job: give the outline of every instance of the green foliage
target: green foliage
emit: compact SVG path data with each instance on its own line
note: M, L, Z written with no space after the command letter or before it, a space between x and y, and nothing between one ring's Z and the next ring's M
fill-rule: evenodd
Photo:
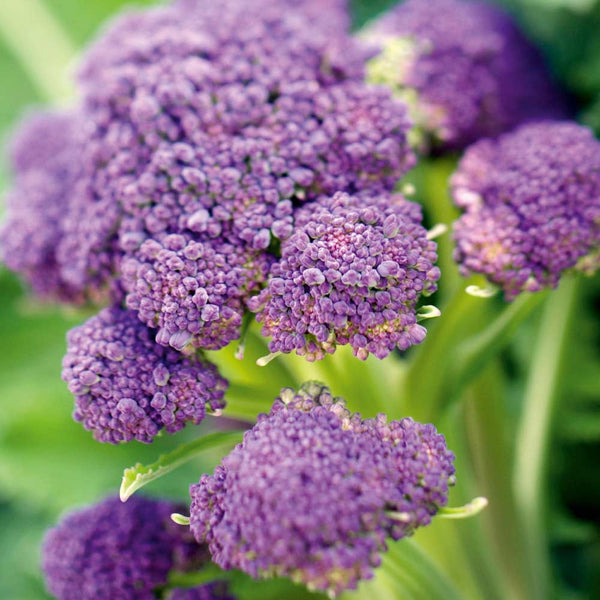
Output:
M241 442L242 432L234 431L232 432L218 432L210 433L178 447L169 453L161 456L155 461L148 465L137 464L124 470L120 491L120 499L125 502L131 495L149 483L156 480L173 471L203 452L212 448Z

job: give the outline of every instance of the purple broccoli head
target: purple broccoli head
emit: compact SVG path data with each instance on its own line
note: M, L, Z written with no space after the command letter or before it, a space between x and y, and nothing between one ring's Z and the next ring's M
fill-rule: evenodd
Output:
M539 55L504 12L486 3L457 0L406 0L373 22L365 31L365 38L381 49L379 54L370 63L368 79L388 85L411 106L419 134L447 148L462 148L482 137L497 135L529 120L543 118L563 118L568 114L564 98L552 82Z
M447 501L448 487L453 481L453 454L447 450L443 437L430 425L421 425L409 419L387 423L384 416L365 421L345 408L342 399L332 397L326 387L306 383L297 394L286 388L275 402L269 415L260 415L257 424L245 434L243 443L237 446L210 475L203 475L198 484L191 486L191 529L197 540L207 543L215 562L225 569L240 568L254 577L288 576L313 588L336 594L356 586L359 580L371 577L373 568L379 565L380 555L386 548L386 538L398 539L410 534L418 527L426 524Z
M125 504L115 497L110 497L95 505L66 515L56 526L47 532L42 549L42 565L48 590L59 600L154 600L156 588L165 586L170 570L185 570L206 560L206 549L196 544L189 534L170 521L170 514L181 508L173 502L154 500L135 496Z
M416 306L420 296L434 293L440 272L434 265L437 258L436 244L428 239L426 230L421 226L421 208L398 195L357 196L339 193L332 197L298 210L296 231L281 247L282 258L272 266L267 286L260 294L250 300L249 305L263 325L263 334L273 337L269 347L272 352L295 352L313 360L335 351L337 346L349 344L357 357L364 359L371 353L382 359L396 348L403 350L423 340L426 332L417 322Z
M468 149L451 181L454 200L465 212L453 227L456 244L455 256L464 275L481 272L492 282L502 287L508 300L525 291L534 291L557 285L563 272L572 268L591 273L597 270L600 260L600 144L587 128L568 122L541 122L524 126L495 140L482 140Z
M135 313L115 307L105 309L68 333L68 349L63 361L62 377L75 397L76 403L74 418L94 433L94 437L99 441L117 443L134 439L150 443L162 428L171 433L181 430L187 422L200 423L208 412L216 411L224 406L223 396L228 383L219 374L215 366L199 356L186 357L180 353L163 347L154 342L151 331L139 321Z

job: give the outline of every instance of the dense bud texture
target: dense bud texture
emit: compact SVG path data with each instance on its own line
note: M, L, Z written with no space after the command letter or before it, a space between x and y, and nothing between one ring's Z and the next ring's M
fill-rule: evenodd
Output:
M304 385L298 394L287 388L275 402L269 415L260 415L257 424L245 434L243 443L237 446L210 475L203 475L198 484L191 486L191 528L196 539L207 543L215 562L225 569L240 568L255 577L287 576L314 589L326 590L333 594L355 587L358 581L372 576L372 569L378 565L388 537L396 539L409 535L418 527L426 524L447 501L448 487L453 481L453 454L447 450L443 437L430 425L421 425L409 419L387 423L384 416L365 421L345 408L342 399L332 397L327 388L312 383Z
M142 442L150 442L162 428L171 433L180 430L187 422L198 423L205 417L206 412L216 411L224 406L223 395L228 383L219 375L215 366L197 357L185 357L180 353L155 344L151 331L139 321L133 312L114 307L105 309L82 325L70 331L67 336L68 348L63 363L62 377L75 397L76 405L73 418L82 422L86 429L91 430L98 441L116 443L135 439Z
M323 88L313 81L299 83L272 102L271 112L259 126L247 127L239 134L207 134L198 130L187 142L161 143L134 180L124 180L121 202L128 219L122 229L122 245L126 247L136 231L138 237L187 230L212 236L225 235L255 249L265 250L273 237L284 239L291 233L292 203L311 201L323 194L332 194L339 190L392 189L397 180L414 164L414 156L407 146L406 135L410 126L404 106L391 98L389 91L355 82L349 82Z
M140 319L150 327L158 327L156 342L186 352L195 348L220 349L239 336L246 300L266 277L271 261L266 253L241 248L222 239L192 238L178 234L170 234L161 241L148 240L143 243L134 259L127 260L123 266L124 284L129 293L126 298L128 307L137 311Z
M313 360L335 351L336 346L349 344L357 357L364 359L371 353L382 359L396 348L403 350L423 340L426 332L417 322L416 306L420 296L434 293L440 269L433 266L437 258L435 243L427 239L427 232L422 226L420 208L399 195L371 196L352 196L339 192L333 198L323 200L298 212L296 232L281 245L282 258L272 266L267 288L249 302L250 308L257 312L257 320L263 324L263 334L273 337L269 347L272 352L295 352Z
M591 274L596 271L600 263L600 144L587 128L568 122L543 122L524 126L495 140L482 140L468 149L451 181L454 200L466 212L454 225L456 244L455 258L460 263L463 274L480 273L503 288L507 299L512 299L520 293L557 285L562 273L571 267Z
M239 337L243 312L249 297L259 292L281 243L293 233L295 209L340 191L387 193L416 161L406 139L411 124L403 104L392 97L390 90L364 84L365 49L348 34L349 14L345 0L290 2L181 0L169 6L128 12L115 20L84 55L78 78L82 99L75 126L61 127L58 117L50 136L43 133L49 126L42 121L39 134L23 134L34 143L21 143L14 169L28 172L17 187L32 188L21 208L12 200L7 230L7 262L27 276L38 293L76 300L100 299L99 291L108 292L113 302L125 301L146 325L157 330L158 343L188 352L195 348L218 349ZM28 174L38 155L52 155L41 176ZM43 231L29 248L26 243L32 233L31 223Z
M199 1L130 14L117 21L88 53L80 76L87 110L97 127L88 144L97 168L91 186L99 194L112 197L124 214L126 223L121 226L121 243L128 247L136 235L138 239L161 232L177 233L186 228L218 235L232 223L230 234L256 249L266 249L272 236L282 239L289 236L291 201L314 200L319 194L377 186L389 189L415 162L405 138L410 125L403 105L392 99L388 90L366 86L362 81L363 53L345 32L345 27L325 27L329 13L315 26L301 5L295 10L286 9L287 2L250 4L233 0L218 5Z
M174 503L135 496L123 504L118 498L110 497L96 505L69 514L47 532L42 549L42 565L48 590L59 600L155 600L154 589L164 585L171 570L185 570L205 559L205 549L197 545L185 531L171 522L169 514L181 508ZM209 596L198 596L207 600Z
M449 148L462 148L482 137L497 135L531 119L544 118L562 118L566 116L565 101L551 81L537 52L522 35L508 16L498 9L485 3L459 0L406 0L368 26L364 33L365 38L380 48L380 54L370 62L368 79L375 82L387 84L410 105L420 135Z
M218 4L198 1L121 16L88 52L80 76L85 108L97 126L89 144L96 162L98 185L119 205L125 194L141 205L153 202L167 190L176 196L186 193L199 196L196 209L208 208L205 203L223 191L226 201L232 197L226 193L237 186L236 196L247 195L252 198L251 184L261 192L262 185L240 180L247 170L250 178L276 176L293 169L303 156L291 156L284 168L281 164L294 149L282 149L284 156L270 169L268 159L275 161L280 149L272 144L290 145L284 123L280 132L270 131L277 126L266 121L284 117L291 104L295 106L330 85L347 80L360 81L362 74L362 53L340 27L326 32L323 26L312 27L308 16L301 11L286 10L278 3L261 2L256 6L234 0ZM165 153L179 152L167 146L178 143L189 144L179 172L174 164L165 165ZM243 140L259 137L258 148L248 146L243 153L226 151L234 143L237 135ZM261 174L245 162L248 158L257 160L263 154ZM261 148L261 139L266 137L271 149ZM111 175L108 190L102 185L107 178L103 173ZM215 176L214 169L224 169L223 177ZM203 189L201 178L207 178L209 189ZM245 131L249 128L266 128L256 133ZM273 194L267 180L265 193ZM303 147L297 143L295 150L299 152Z

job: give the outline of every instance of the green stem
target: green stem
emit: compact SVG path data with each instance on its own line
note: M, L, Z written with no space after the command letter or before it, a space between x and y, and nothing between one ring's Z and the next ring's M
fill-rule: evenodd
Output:
M424 552L413 539L403 539L396 542L389 542L388 552L383 555L382 565L375 572L374 580L361 582L357 592L348 592L343 594L339 600L350 600L357 597L371 598L379 600L400 599L405 600L462 600L463 597L428 554Z
M0 33L5 43L22 66L37 89L43 99L60 104L73 97L73 88L68 77L68 68L77 53L75 48L59 23L41 0L1 0L0 5Z
M546 293L523 294L513 303L503 305L500 311L494 314L495 304L492 300L470 296L461 287L442 311L442 315L431 329L422 347L418 349L415 357L409 368L406 384L407 400L411 416L422 421L435 420L456 401L461 392L508 343L520 325L544 299ZM437 374L432 378L431 373Z
M445 600L459 600L461 597L452 583L432 560L419 546L414 540L407 539L396 543L394 549L396 565L405 569L410 568L413 573L423 581L427 583L427 587L429 594L423 597L433 600L433 598L442 598Z
M523 410L517 434L515 463L513 480L518 509L522 517L523 537L528 552L529 568L535 575L535 599L544 600L550 597L551 575L544 497L548 448L553 415L558 389L562 360L574 310L577 287L577 279L565 277L558 289L550 297L544 311L524 396Z
M522 322L539 306L546 296L548 292L538 292L534 294L523 293L515 301L510 304L480 333L464 342L459 348L457 360L454 367L455 379L452 388L459 390L475 378L487 363L502 350L511 339Z
M454 205L450 196L448 183L452 172L456 169L457 159L451 155L434 159L422 159L414 170L408 174L407 180L416 187L416 199L424 206L428 219L430 227L440 224L447 225L448 231L434 240L438 245L439 266L442 272L442 278L440 282L440 293L443 300L453 294L459 286L461 281L456 262L452 258L453 253L452 226L454 221L460 216L460 212Z
M496 567L506 588L506 596L514 600L531 600L533 593L533 576L527 568L522 540L520 518L517 512L510 479L510 468L512 444L512 430L507 418L504 402L505 398L504 377L498 361L494 361L471 386L465 408L466 427L469 447L468 454L478 485L478 491L491 499L489 506L482 518L484 527Z
M242 385L233 383L228 387L226 398L227 403L222 415L255 424L258 414L263 413L268 413L273 403L274 396L268 395L262 388L251 385Z
M488 499L480 496L461 506L457 507L441 507L438 512L438 517L450 519L462 519L469 518L478 514L488 506Z
M415 535L416 540L430 556L436 559L447 575L461 591L463 600L503 600L508 597L505 593L502 577L495 564L483 526L483 521L489 508L483 514L472 519L461 521L434 518L431 525L418 530ZM473 496L483 493L479 481L475 478L470 462L470 453L466 443L466 434L464 426L464 405L455 405L453 409L442 418L439 428L447 439L448 446L455 453L456 484L450 493L450 502L458 504L468 502ZM495 499L490 496L490 508L494 505Z
M406 407L413 418L423 422L431 421L439 415L439 407L447 393L448 372L456 355L456 344L464 339L474 325L483 320L489 309L489 302L466 294L462 286L442 309L442 316L427 327L428 332L425 340L421 346L415 349L413 357L409 365L405 383Z

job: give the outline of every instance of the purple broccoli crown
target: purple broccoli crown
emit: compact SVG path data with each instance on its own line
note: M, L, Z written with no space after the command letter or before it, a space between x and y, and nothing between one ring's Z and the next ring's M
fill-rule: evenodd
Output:
M389 190L415 162L405 138L410 125L403 105L391 99L389 91L366 86L362 81L363 52L344 31L314 25L303 10L284 10L286 2L250 4L233 1L218 6L198 1L122 16L88 53L80 79L84 92L86 109L96 126L88 146L95 166L92 187L98 195L110 195L126 216L121 228L129 240L159 233L179 233L186 228L218 235L232 223L232 234L256 248L266 249L272 235L283 239L290 234L290 201L305 201L341 190L351 191L379 185Z
M199 423L208 411L216 411L224 406L223 395L228 383L219 374L215 366L198 356L188 357L155 343L149 329L139 321L133 312L114 307L105 309L82 325L70 331L67 336L68 348L63 363L62 377L75 397L76 405L73 417L93 433L98 441L116 443L135 439L142 442L150 442L163 427L170 433L178 431L188 422Z
M121 204L123 195L136 196L136 206L152 205L166 190L177 196L188 192L198 196L196 210L220 193L219 185L231 190L236 181L228 180L228 172L236 168L240 176L249 171L245 181L239 182L237 196L247 193L248 179L270 175L271 170L259 174L245 163L263 154L275 160L280 148L261 149L261 137L270 145L281 144L287 173L303 158L301 140L291 149L285 120L278 125L276 121L329 85L348 80L361 81L363 54L343 31L333 32L310 26L309 18L300 11L286 11L278 4L262 2L257 6L244 2L209 3L198 1L126 15L118 19L88 52L80 77L85 109L96 125L89 144L96 167L94 190L100 195L111 195L115 204ZM169 144L186 143L191 146L177 172L178 163L163 165ZM212 188L204 190L197 178L188 179L185 173L206 163ZM234 145L238 136L243 140L259 137L259 147L231 153L228 148ZM216 180L210 168L225 170L223 181ZM267 128L256 133L244 131L248 128ZM273 175L282 175L274 165Z
M291 389L284 389L268 415L260 415L257 424L245 434L243 443L237 446L210 475L203 475L198 484L191 486L191 529L196 539L207 543L215 562L225 569L239 568L256 577L285 575L314 589L327 590L333 594L355 587L359 580L371 577L373 568L379 565L381 552L386 549L386 538L400 539L428 522L447 501L448 487L453 481L453 456L433 426L418 424L409 419L387 423L384 416L365 421L345 408L342 400L331 396L328 389L318 384L304 384L297 394Z
M171 569L184 570L199 561L205 560L205 548L198 546L184 530L171 522L169 515L180 507L172 502L153 500L135 496L125 504L115 497L110 497L95 505L69 514L47 532L42 549L42 564L48 590L59 600L155 600L154 589L165 585Z
M508 300L525 291L537 291L545 287L557 285L561 275L565 270L573 268L591 273L600 265L600 144L587 128L568 122L541 122L524 126L495 140L482 140L468 149L452 179L452 192L455 203L466 211L453 227L456 244L455 258L460 263L463 274L480 273L503 288Z
M314 205L308 205L297 213L297 226L293 235L282 243L280 260L273 264L267 286L258 296L250 300L249 307L257 313L257 320L263 324L263 334L273 337L269 347L272 352L296 352L313 360L335 351L336 346L349 344L357 357L364 359L371 353L382 359L396 348L404 349L423 340L426 332L417 322L416 305L420 296L434 293L440 269L433 266L437 258L435 243L427 239L427 231L421 226L421 208L398 195L373 196L369 195L353 196L339 193Z
M408 0L397 6L370 25L365 32L366 38L382 49L382 53L372 61L369 78L389 85L413 107L412 115L420 131L447 147L462 148L482 137L498 135L528 120L543 118L563 118L567 116L565 99L552 82L544 67L542 59L505 13L485 3L456 0Z

